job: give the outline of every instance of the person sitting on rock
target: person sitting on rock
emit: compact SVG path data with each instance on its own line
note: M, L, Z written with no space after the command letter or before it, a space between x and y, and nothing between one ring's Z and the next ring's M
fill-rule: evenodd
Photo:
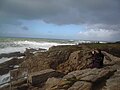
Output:
M100 49L96 49L96 50L92 52L92 68L102 68L103 66L104 55L101 51Z

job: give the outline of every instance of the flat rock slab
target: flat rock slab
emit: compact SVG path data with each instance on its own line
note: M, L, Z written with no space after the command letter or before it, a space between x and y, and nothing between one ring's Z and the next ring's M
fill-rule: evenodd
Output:
M112 74L116 71L115 70L107 69L98 69L94 68L96 69L88 69L76 71L72 72L65 76L64 75L64 79L69 79L75 77L77 80L91 82L95 82L100 79L110 77L108 76Z
M47 81L48 78L55 77L61 77L63 74L52 69L45 69L47 70L38 71L40 72L31 73L28 77L28 81L33 85L35 85L43 83L46 81Z

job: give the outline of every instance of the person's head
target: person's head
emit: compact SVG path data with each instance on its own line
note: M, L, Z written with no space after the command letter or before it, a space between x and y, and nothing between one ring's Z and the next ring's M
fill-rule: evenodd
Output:
M95 54L95 51L92 51L92 54Z
M91 55L96 55L96 51L94 49L92 52L91 50Z

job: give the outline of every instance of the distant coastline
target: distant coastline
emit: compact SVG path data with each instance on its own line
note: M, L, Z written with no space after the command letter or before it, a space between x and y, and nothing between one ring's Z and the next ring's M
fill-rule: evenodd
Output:
M52 38L40 37L20 37L8 36L0 36L0 38L16 38L20 39L18 38L25 39L41 39L46 40L44 39L55 40L63 40L76 41L86 41L99 42L115 42L120 41L120 40L113 41L109 41L99 40L94 40L84 39L86 40L78 39L69 39L57 38Z

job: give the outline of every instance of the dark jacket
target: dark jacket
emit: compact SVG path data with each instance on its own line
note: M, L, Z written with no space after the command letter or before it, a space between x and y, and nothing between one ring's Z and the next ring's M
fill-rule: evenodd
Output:
M99 68L103 67L103 65L104 55L101 53L97 53L93 55L93 57L92 68Z

